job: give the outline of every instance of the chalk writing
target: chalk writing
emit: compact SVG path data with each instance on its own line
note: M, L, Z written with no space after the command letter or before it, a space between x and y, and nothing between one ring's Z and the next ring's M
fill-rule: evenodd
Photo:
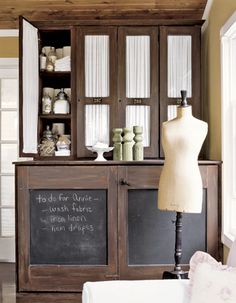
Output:
M38 264L67 264L75 263L78 264L107 264L107 212L106 189L97 190L91 189L87 190L65 189L61 190L53 189L40 189L31 191L30 199L31 215L31 262Z
M89 221L89 214L93 213L94 210L96 210L96 204L100 197L98 197L83 193L70 191L69 193L62 192L44 193L40 192L35 198L36 202L40 205L44 205L41 209L40 222L43 224L48 225L46 229L43 225L40 229L50 232L81 232L83 235L89 232L91 233L95 231L95 227L91 221L91 224L87 224L87 221ZM52 225L56 223L64 225ZM76 224L71 224L72 221Z
M37 195L36 200L39 204L44 203L63 202L66 202L70 200L71 200L71 196L67 195L66 195L63 193L58 193L57 195L49 194L49 196L40 193L40 194ZM99 199L100 198L89 196L91 195L84 194L86 195L81 195L77 193L72 193L72 200L78 202L87 202L98 201Z

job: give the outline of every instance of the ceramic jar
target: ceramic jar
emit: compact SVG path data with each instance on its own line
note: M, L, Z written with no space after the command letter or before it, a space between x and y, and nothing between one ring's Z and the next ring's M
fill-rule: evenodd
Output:
M53 109L54 114L69 114L70 110L70 108L68 98L66 93L65 93L63 88L62 88L56 97L54 104Z

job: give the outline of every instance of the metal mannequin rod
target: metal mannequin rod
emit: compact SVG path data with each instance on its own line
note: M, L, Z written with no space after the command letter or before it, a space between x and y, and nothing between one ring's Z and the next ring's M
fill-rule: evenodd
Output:
M186 272L182 271L180 264L181 263L182 251L182 213L180 212L176 212L175 231L175 255L174 253L175 264L174 271L168 272L169 271L165 271L163 274L163 279L187 279L188 277L188 272Z
M181 271L181 266L180 266L182 254L182 214L181 212L177 212L176 215L176 220L175 224L176 228L175 239L175 252L174 256L175 262L175 266L174 271L179 272L177 271Z

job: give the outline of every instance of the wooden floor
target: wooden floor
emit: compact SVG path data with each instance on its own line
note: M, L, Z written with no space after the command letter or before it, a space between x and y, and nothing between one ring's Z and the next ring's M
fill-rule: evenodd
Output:
M0 263L0 303L14 303L16 302L15 285L15 264L7 263Z
M55 293L51 294L47 293L34 293L16 294L15 277L15 264L7 263L0 263L0 303L55 303L53 302L62 303L81 303L81 293L68 293L70 294L62 293Z

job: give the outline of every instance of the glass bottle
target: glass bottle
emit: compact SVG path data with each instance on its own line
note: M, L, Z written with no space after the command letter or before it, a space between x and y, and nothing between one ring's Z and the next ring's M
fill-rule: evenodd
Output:
M54 65L55 63L57 58L56 54L55 49L54 47L50 47L50 49L48 53L48 60L52 62Z
M43 133L43 138L49 140L53 140L53 135L51 129L50 131L50 126L48 125L47 124L46 129Z
M52 132L49 125L48 126L47 124L46 129L43 133L43 137L40 145L39 146L39 150L40 156L54 156L55 154L55 149L56 145L55 144L55 140L53 136Z
M42 114L50 114L52 111L52 99L47 92L43 97L42 100Z
M46 68L47 57L46 56L45 50L43 47L40 55L40 70L45 70Z
M52 61L53 60L48 58L47 61L46 70L50 72L53 71L54 71L54 65Z

